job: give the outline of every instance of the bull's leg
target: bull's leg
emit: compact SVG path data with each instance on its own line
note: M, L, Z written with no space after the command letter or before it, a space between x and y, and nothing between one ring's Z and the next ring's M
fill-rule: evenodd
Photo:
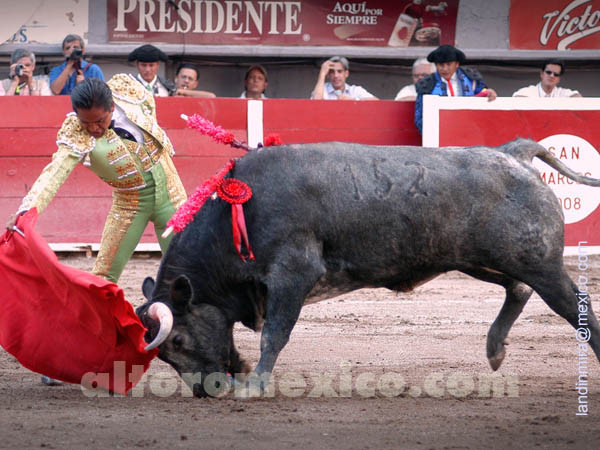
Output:
M513 284L506 287L506 295L504 303L497 317L491 326L487 336L487 346L486 344L487 357L491 367L494 371L498 369L502 363L506 354L505 347L505 340L512 326L522 311L525 305L532 294L533 290L523 283L513 280Z
M587 341L600 361L600 326L592 308L591 298L587 292L581 292L562 267L558 270L537 275L530 284L551 309L569 322L577 331L577 338L579 342Z
M266 386L271 372L280 352L287 343L292 330L297 320L306 297L319 279L326 271L320 252L320 247L315 241L300 240L299 246L285 249L285 255L277 255L266 283L268 287L264 328L261 337L261 357L252 375L261 380L261 387Z
M522 311L533 291L532 289L523 283L501 273L488 271L483 269L464 270L464 272L476 278L489 282L501 285L506 289L506 295L504 303L497 317L491 326L487 336L487 343L486 348L488 361L494 371L499 368L506 354L505 347L505 340L512 326Z

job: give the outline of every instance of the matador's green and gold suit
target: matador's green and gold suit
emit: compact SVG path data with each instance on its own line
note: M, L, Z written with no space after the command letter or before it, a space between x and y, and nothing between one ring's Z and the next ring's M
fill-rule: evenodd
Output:
M148 222L153 221L161 249L165 253L170 238L163 239L161 235L170 217L186 199L185 191L170 157L174 154L172 145L164 130L157 124L154 97L131 75L117 74L107 83L113 94L114 101L125 113L128 119L141 128L144 138L144 144L121 138L110 128L101 138L94 138L85 131L75 113L69 113L57 135L57 150L22 202L18 212L36 207L39 213L45 209L77 164L82 162L113 188L113 203L105 224L99 252L93 271L97 275L116 282L139 241Z

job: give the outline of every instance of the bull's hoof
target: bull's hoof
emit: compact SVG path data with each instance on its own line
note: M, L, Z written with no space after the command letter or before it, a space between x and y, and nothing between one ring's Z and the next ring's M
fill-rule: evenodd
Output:
M488 358L490 365L493 371L496 371L501 365L506 355L506 353L504 349L503 349L495 355Z

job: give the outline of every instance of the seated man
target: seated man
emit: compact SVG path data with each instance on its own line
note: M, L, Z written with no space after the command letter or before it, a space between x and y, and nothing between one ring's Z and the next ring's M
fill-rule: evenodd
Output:
M137 78L140 83L155 96L166 97L173 94L176 90L174 84L158 75L161 61L168 61L167 55L155 46L147 44L139 47L132 51L128 56L128 61L136 61L138 72Z
M268 84L267 71L262 65L253 65L246 71L244 84L245 88L240 97L240 98L259 99L263 99L267 98L264 93Z
M0 84L0 95L13 96L38 96L42 95L47 96L52 95L46 76L34 76L35 64L35 56L33 52L23 48L19 48L14 50L11 56L9 72L9 78L3 80Z
M415 108L415 124L422 135L422 129L423 95L456 96L486 96L489 102L493 100L498 96L493 89L489 89L476 69L459 67L466 61L465 53L450 45L442 45L428 55L427 60L436 64L436 72L420 80L416 85L417 97Z
M217 96L212 92L199 90L195 90L198 85L199 75L199 69L195 64L183 63L177 69L175 79L175 92L171 95L178 96L182 96L202 98L214 98Z
M428 62L426 58L419 58L412 64L412 74L413 84L405 86L398 92L394 100L399 101L415 101L417 97L416 88L416 83L425 77L435 72L436 71L435 64Z
M349 73L349 62L345 57L335 56L325 61L321 66L317 82L311 95L311 99L338 100L379 100L377 98L362 87L357 85L350 85L346 83ZM326 76L329 81L325 82Z
M561 60L555 59L548 59L541 64L540 82L535 85L524 87L513 93L512 97L582 97L578 91L560 87L557 86L564 72L564 64Z
M65 60L62 64L51 69L49 76L50 82L50 88L55 95L70 95L75 86L90 78L97 78L104 81L104 76L102 70L95 64L89 63L83 59L85 52L84 41L79 35L73 34L69 34L64 39L62 45L62 52Z

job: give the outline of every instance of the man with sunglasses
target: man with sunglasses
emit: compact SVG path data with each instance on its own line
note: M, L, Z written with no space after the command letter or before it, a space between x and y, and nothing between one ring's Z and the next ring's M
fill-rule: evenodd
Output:
M550 59L543 62L540 74L540 81L536 86L532 85L520 89L511 95L514 97L550 97L554 98L559 97L582 97L578 91L560 87L558 87L561 77L564 73L564 64L561 60L555 59Z

